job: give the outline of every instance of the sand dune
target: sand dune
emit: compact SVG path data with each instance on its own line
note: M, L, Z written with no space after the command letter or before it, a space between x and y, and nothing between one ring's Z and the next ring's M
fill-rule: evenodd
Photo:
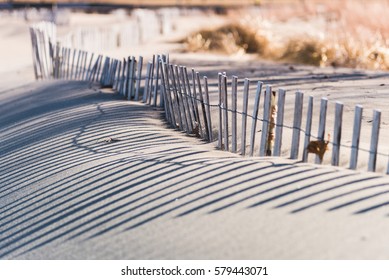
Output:
M388 259L389 249L386 239L389 198L389 177L361 171L356 172L345 169L301 163L280 158L244 158L234 154L215 150L214 145L205 143L167 127L162 118L163 112L141 104L124 100L116 95L83 82L61 81L32 82L33 72L30 61L29 35L25 25L6 24L2 21L1 34L12 34L5 37L7 52L0 52L1 61L14 61L12 65L1 63L2 81L0 85L0 135L1 143L0 182L0 258L5 259ZM192 65L215 81L217 72L223 70L241 77L260 79L292 91L299 89L335 100L341 99L350 106L362 102L369 108L378 106L386 113L386 74L340 69L319 69L300 66L280 65L255 61L248 56L230 58L214 55L192 55L173 53L177 45L171 44L172 60L188 66ZM158 51L155 44L147 47L147 52ZM12 49L16 41L25 43ZM25 31L12 32L18 28ZM286 144L284 154L289 150Z

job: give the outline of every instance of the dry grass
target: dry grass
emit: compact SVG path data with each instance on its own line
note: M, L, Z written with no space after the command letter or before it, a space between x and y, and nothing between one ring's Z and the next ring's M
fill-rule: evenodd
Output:
M201 30L189 36L182 41L187 45L187 50L192 51L207 51L220 52L229 54L238 53L253 53L264 54L268 47L268 42L266 38L255 33L254 31L247 27L242 26L238 24L229 24L220 27L214 30L209 29L205 30Z
M245 10L241 13L230 11L231 24L212 30L201 30L185 39L188 51L215 51L227 53L257 53L264 58L320 66L340 66L358 68L389 70L389 17L385 14L389 9L389 0L373 0L369 1L357 0L337 0L319 1L313 0L309 1L302 1L286 4L265 6L258 9Z

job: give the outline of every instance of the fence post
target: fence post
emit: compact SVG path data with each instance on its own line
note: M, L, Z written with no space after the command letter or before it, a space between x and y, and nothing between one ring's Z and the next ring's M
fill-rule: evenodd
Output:
M150 74L152 65L151 62L148 62L147 67L146 73L145 84L143 95L143 96L142 100L144 104L145 103L147 102L149 88L150 80ZM168 79L168 68L165 72L166 76L166 79ZM168 87L170 86L169 84Z
M224 108L223 114L224 132L224 142L225 146L224 149L225 151L229 151L229 136L228 109L227 87L227 77L228 76L224 75L222 77L222 90L223 96L222 96Z
M140 84L142 76L143 58L142 56L139 56L139 60L137 66L138 73L136 82L135 99L137 101L139 101L139 98Z
M278 92L277 109L276 123L275 140L273 154L273 155L278 157L281 156L282 137L283 131L284 110L286 91L280 88Z
M238 77L233 75L232 80L232 86L231 84L232 90L231 100L232 118L232 128L231 126L232 131L231 152L236 153L237 151L237 93Z
M189 99L188 96L186 83L184 73L184 68L185 67L181 66L179 67L180 71L179 79L181 80L182 84L183 93L185 98L182 98L186 101L182 104L186 105L186 111L188 115L188 122L189 128L188 126L189 132L189 133L193 133L193 123L191 109L190 110L191 106L189 103Z
M309 96L308 102L307 117L306 122L305 137L304 146L302 162L307 162L308 158L308 149L307 149L310 142L311 132L312 125L313 109L313 96Z
M159 75L159 71L160 55L157 55L156 68L156 74L155 85L153 95L153 106L156 107L157 105L157 97L158 89ZM179 92L181 93L181 89ZM176 75L178 73L177 71ZM160 100L162 100L161 97ZM177 78L178 80L178 75ZM176 65L175 67L177 67Z
M178 116L179 122L179 128L180 130L184 130L182 117L182 113L180 107L180 102L178 94L176 85L174 71L173 66L171 63L169 66L172 77L172 83L174 96L174 100L176 104Z
M354 124L353 129L352 143L351 150L350 163L349 168L354 170L357 168L358 158L359 147L361 128L362 116L363 112L363 108L361 105L357 105L355 108Z
M371 138L370 150L370 154L368 164L368 171L375 172L376 168L377 153L378 149L379 132L380 128L381 112L380 110L374 110L373 113L373 120Z
M154 77L155 59L155 55L153 55L152 60L152 62L150 72L149 84L150 84L148 88L147 97L148 97L147 104L151 104L152 95L154 82Z
M192 115L191 116L193 122L192 123L192 133L194 133L194 129L196 126L197 119L194 107L194 101L192 97L191 87L190 86L189 79L186 67L183 67L183 71L186 87L188 95L188 99L190 104L189 113L190 111Z
M245 78L244 82L243 99L242 125L242 129L241 134L242 132L241 143L241 155L243 155L244 156L246 152L246 137L247 119L248 99L249 91L249 87L250 83L249 79Z
M184 118L184 120L183 124L185 124L185 130L183 126L181 129L187 131L185 132L189 134L191 132L189 128L188 120L185 106L182 94L181 87L180 78L179 80L178 66L176 65L174 65L174 69L172 65L171 64L171 68L173 80L173 86L176 90L177 91L177 95L179 102L180 109Z
M208 124L209 142L212 142L213 140L212 127L212 123L211 119L212 119L210 108L210 102L208 88L208 80L206 76L204 76L203 79L204 79L205 91L205 100L207 112Z
M257 88L255 97L255 101L253 111L252 120L252 124L250 140L250 149L249 156L253 156L254 152L255 142L256 128L257 124L259 107L260 101L260 97L262 90L263 83L259 81L257 85Z
M172 120L171 117L170 113L171 114L169 106L168 96L166 83L164 71L163 66L163 61L161 61L159 65L160 65L161 70L161 78L162 94L164 99L165 99L164 103L165 109L165 115L168 122L169 123L171 124Z
M290 158L293 159L297 159L298 155L300 139L300 134L302 118L303 102L303 93L299 92L296 92L295 97L294 122L293 120L293 133L292 138L291 151Z
M207 116L204 103L203 94L201 85L199 72L196 72L196 77L198 86L200 103L203 117L204 123L204 127L206 138L209 142L209 136L208 125Z
M269 129L270 109L271 103L272 87L269 85L267 85L266 88L264 102L264 110L263 119L262 130L260 147L259 156L266 156L267 154L267 141Z
M340 151L341 139L342 125L343 109L343 104L339 102L336 102L335 115L334 131L333 146L332 154L331 163L334 167L339 165Z
M218 147L221 151L222 149L223 141L222 136L223 138L222 130L223 132L222 117L222 106L221 108L222 100L222 74L220 73L218 73L218 102L219 112L218 117L219 115L218 130Z
M163 71L161 73L163 74L163 78L165 82L165 92L169 110L170 114L170 122L175 128L177 125L175 117L174 106L172 99L170 86L168 74L168 69L167 62L164 62L161 67Z
M195 71L192 67L192 73L193 89L194 107L197 120L198 130L198 135L201 136L202 134L202 128L200 116L198 108L197 93L196 88L196 84Z
M328 99L327 98L323 98L321 99L320 114L319 123L318 136L318 140L320 141L324 141L325 131L326 121L327 109ZM322 162L322 160L319 155L316 155L315 162L317 164L321 164Z

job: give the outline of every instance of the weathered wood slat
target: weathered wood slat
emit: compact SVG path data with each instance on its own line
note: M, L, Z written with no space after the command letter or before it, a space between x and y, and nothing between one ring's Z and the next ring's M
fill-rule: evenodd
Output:
M223 147L223 126L222 107L222 75L220 72L218 75L218 105L219 109L218 120L218 147L221 151Z
M200 104L201 109L203 117L204 125L204 131L206 138L205 138L208 142L209 140L208 121L204 102L203 93L201 85L200 76L199 72L196 72L196 77L198 88Z
M147 104L151 104L153 89L154 83L154 79L155 61L155 55L153 55L151 63L152 63L151 66L149 82L150 84L148 88L147 97L148 97L147 102Z
M308 158L308 146L310 142L311 132L312 125L313 111L313 100L314 100L313 96L309 96L308 101L307 115L305 133L304 148L302 160L303 162L307 162Z
M193 133L193 121L191 109L190 100L188 95L186 82L184 72L184 68L185 67L181 66L179 68L179 79L181 80L183 93L183 105L185 106L186 114L187 112L188 123L188 127L189 133Z
M197 120L197 124L198 136L203 137L204 139L202 128L201 118L199 113L198 104L198 99L196 87L196 80L195 71L192 67L192 69L193 95L194 107L195 115Z
M293 159L297 159L298 157L299 148L300 142L300 135L302 118L303 102L303 93L299 92L296 92L295 99L294 113L293 130L292 138L291 151L290 158Z
M376 165L378 148L379 132L380 128L381 116L381 111L379 110L374 110L373 113L373 120L371 136L370 151L369 159L368 164L368 171L373 172L377 171L376 170Z
M184 130L184 124L183 120L182 111L180 107L180 102L176 84L175 80L176 80L175 78L173 66L171 63L169 66L171 78L172 78L172 86L174 98L173 100L174 100L173 104L175 105L174 108L177 112L179 124L179 128L180 130Z
M229 132L228 113L228 107L227 88L227 78L224 74L222 77L222 94L223 114L223 126L224 144L224 149L225 151L229 151Z
M157 107L157 97L159 86L159 71L160 55L157 55L156 68L155 73L156 71L155 83L153 95L153 106L156 107ZM176 74L177 82L179 78Z
M333 144L332 154L331 163L334 167L339 165L340 155L340 148L341 142L342 128L343 108L343 104L339 102L336 102L335 113L334 133Z
M146 103L147 101L149 89L150 79L150 75L152 65L151 62L148 62L146 72L145 85L143 94L143 98L142 99L143 103ZM168 74L167 70L165 71L166 79L168 79ZM169 87L169 84L166 85Z
M319 122L318 135L318 140L320 141L324 141L325 135L326 120L327 110L328 100L327 98L323 98L321 99L320 112ZM321 164L322 162L322 160L319 155L316 155L315 162L317 164Z
M241 134L242 132L241 141L241 155L245 155L246 153L246 139L247 119L247 114L248 104L249 90L250 80L246 78L245 78L244 82L243 99L242 119L242 129Z
M212 123L212 119L210 106L210 102L208 88L208 80L206 76L204 76L204 80L205 96L205 100L207 112L208 127L209 141L210 142L214 141L213 140Z
M260 102L260 98L262 90L263 83L262 82L258 82L257 87L255 98L254 106L253 110L252 119L252 124L250 138L250 147L249 156L253 156L254 155L255 141L256 130L258 118L259 106Z
M232 88L231 95L231 103L232 117L231 130L232 134L231 141L231 152L236 153L237 151L237 93L238 79L237 75L232 77L232 81L231 88Z
M284 122L283 124L284 118L284 111L285 103L286 91L282 89L279 89L278 93L277 108L276 125L275 136L275 140L273 152L273 156L281 156L282 139L283 135L283 128Z
M267 142L269 129L270 111L271 103L272 87L268 84L265 91L264 106L263 120L261 138L259 153L259 156L266 156L267 154Z
M189 119L188 114L187 116L187 111L185 106L184 99L182 92L182 87L179 74L178 67L177 65L174 65L174 73L173 77L174 81L174 86L175 86L177 90L179 103L181 112L182 112L182 117L184 121L183 124L186 126L181 128L183 130L188 134L191 133L188 119Z
M141 81L142 75L143 61L143 57L141 56L139 56L137 67L137 78L136 82L135 99L137 101L139 101L139 97Z

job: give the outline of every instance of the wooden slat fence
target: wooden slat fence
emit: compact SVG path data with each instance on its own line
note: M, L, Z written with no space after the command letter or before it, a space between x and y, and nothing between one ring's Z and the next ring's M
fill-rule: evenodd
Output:
M349 169L357 169L360 147L361 124L363 109L360 105L356 105L351 146L342 141L343 105L340 101L335 103L333 131L327 131L328 100L322 97L319 108L314 108L314 99L311 95L305 99L302 92L294 93L293 125L288 125L284 122L286 91L282 89L275 91L273 86L267 85L260 81L257 82L252 113L248 112L248 106L250 90L250 79L244 79L242 95L238 94L239 77L232 76L230 82L225 72L218 74L217 86L218 100L216 104L211 103L208 77L202 75L194 69L190 70L190 76L186 66L171 64L167 55L156 55L146 62L143 57L130 56L121 60L76 49L72 49L53 43L55 26L41 24L30 28L32 43L34 68L36 79L57 79L80 80L99 83L103 87L111 88L128 100L140 101L154 107L159 107L164 110L167 123L172 127L201 138L209 142L216 142L218 148L245 156L248 150L248 156L283 156L282 151L284 145L290 146L290 158L307 162L311 152L315 158L315 162L320 165L323 161L323 156L331 145L331 165L338 166L340 162L340 151L346 148L350 150ZM374 110L372 122L370 148L364 151L368 153L367 171L376 171L381 117L380 110ZM317 137L311 133L314 122L314 110L320 113ZM283 137L286 129L290 129L292 135L291 139ZM237 101L241 101L242 110L238 111ZM305 125L303 122L304 108L306 108ZM238 128L239 116L241 125L239 134ZM332 142L325 133L332 135ZM389 163L385 174L389 174ZM259 106L262 98L264 107ZM238 96L242 96L243 100L238 100ZM305 141L299 141L302 135ZM251 125L247 124L251 119ZM260 137L256 139L258 132Z

